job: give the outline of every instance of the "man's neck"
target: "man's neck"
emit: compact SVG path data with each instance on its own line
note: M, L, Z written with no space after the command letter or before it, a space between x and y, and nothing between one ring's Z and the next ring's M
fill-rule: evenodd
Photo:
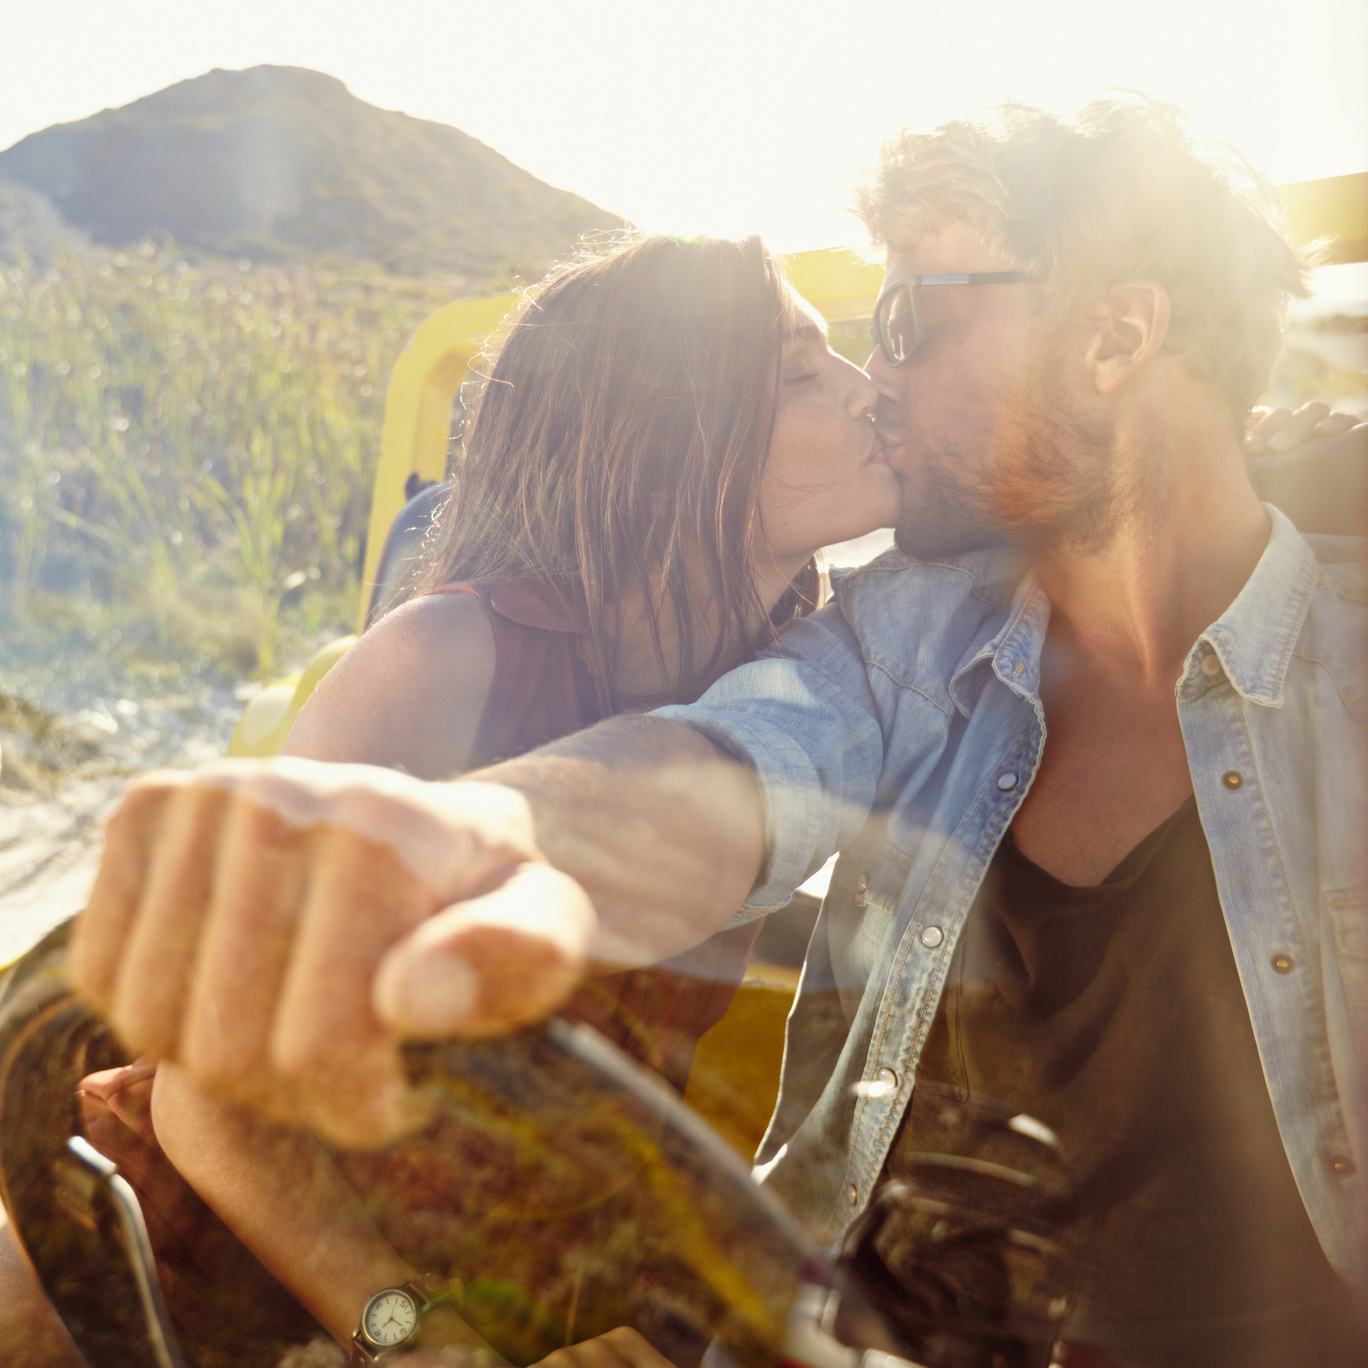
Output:
M1040 691L1048 733L1039 768L1012 826L1018 845L1028 858L1067 883L1086 886L1100 882L1135 845L1173 813L1194 788L1173 689L1196 637L1223 613L1248 580L1269 538L1269 521L1248 483L1237 442L1202 441L1191 430L1179 441L1146 436L1145 451L1130 443L1131 468L1145 475L1122 491L1118 505L1127 511L1104 546L1084 552L1059 549L1036 558L1035 569L1053 604L1041 664ZM1118 470L1126 472L1127 450L1117 450Z
M1053 605L1049 637L1071 656L1092 660L1144 687L1171 689L1197 636L1224 612L1249 579L1267 543L1271 525L1248 480L1240 447L1232 432L1148 433L1144 451L1118 452L1127 481L1126 513L1102 548L1048 550L1035 557L1034 568Z

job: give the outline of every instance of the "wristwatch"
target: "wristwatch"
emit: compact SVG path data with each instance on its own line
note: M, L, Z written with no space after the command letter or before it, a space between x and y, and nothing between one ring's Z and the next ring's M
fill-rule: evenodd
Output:
M399 1350L410 1346L417 1340L424 1317L432 1307L440 1305L460 1305L460 1296L451 1282L432 1275L421 1275L401 1285L382 1289L371 1296L365 1304L352 1339L352 1352L348 1368L368 1368L386 1362Z

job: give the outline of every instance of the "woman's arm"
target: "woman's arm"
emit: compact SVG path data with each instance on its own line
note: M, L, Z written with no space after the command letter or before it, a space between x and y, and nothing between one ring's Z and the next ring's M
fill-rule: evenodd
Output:
M179 1066L164 1061L159 1065L153 1092L153 1119L159 1143L176 1168L265 1266L344 1345L348 1343L366 1298L383 1287L400 1285L421 1270L412 1269L383 1238L364 1207L312 1133L280 1126L252 1111L204 1093Z
M300 713L283 753L326 761L367 763L402 770L421 779L446 779L469 768L471 754L494 675L496 642L483 603L471 593L448 593L415 599L396 608L360 639L324 677Z
M284 1127L202 1091L179 1067L164 1061L158 1068L152 1111L159 1141L173 1164L228 1226L341 1344L347 1344L366 1298L383 1287L403 1284L417 1272L387 1242L313 1134ZM476 597L463 593L428 597L401 606L365 635L326 676L301 713L286 746L288 752L317 760L362 762L403 769L424 778L443 778L466 768L494 672L494 640L484 607Z

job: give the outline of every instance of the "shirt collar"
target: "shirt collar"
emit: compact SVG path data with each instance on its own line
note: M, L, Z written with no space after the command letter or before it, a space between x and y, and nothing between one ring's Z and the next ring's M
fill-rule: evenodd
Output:
M1288 518L1274 506L1264 505L1273 525L1269 541L1247 583L1222 615L1200 635L1190 654L1180 684L1200 669L1203 643L1217 656L1234 690L1251 702L1273 707L1282 705L1285 675L1317 582L1317 564L1313 551ZM1041 657L1051 604L1032 571L1018 583L1002 628L957 669L949 684L951 698L961 713L968 717L977 691L967 677L977 666L990 661L998 678L1016 693L1033 700L1038 696Z
M1273 525L1269 541L1249 580L1224 613L1201 634L1186 664L1184 682L1199 668L1203 642L1217 656L1231 685L1241 697L1263 706L1280 707L1283 701L1285 675L1319 578L1315 553L1287 517L1274 506L1264 505Z
M1032 571L1028 572L1017 584L1002 628L957 669L950 682L949 693L957 709L965 716L969 716L978 690L967 677L978 665L991 661L997 677L1011 689L1024 697L1035 699L1039 685L1039 664L1050 612L1050 603Z

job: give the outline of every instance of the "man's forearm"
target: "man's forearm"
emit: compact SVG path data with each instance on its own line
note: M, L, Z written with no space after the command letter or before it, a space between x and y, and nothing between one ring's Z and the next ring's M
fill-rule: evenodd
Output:
M764 858L764 810L755 778L686 726L649 718L618 719L539 754L449 784L425 782L388 770L294 759L222 762L190 774L153 774L134 782L109 820L103 861L86 911L74 930L69 969L73 983L134 1049L181 1062L199 1087L292 1124L307 1123L341 1145L378 1145L425 1123L432 1098L411 1088L399 1042L506 1032L552 1013L573 991L587 963L642 964L680 952L723 926L750 890Z
M645 963L681 952L724 926L753 887L765 859L764 807L755 775L690 727L656 717L617 717L520 758L471 775L471 779L502 784L524 795L532 812L537 845L551 863L581 884L594 902L603 932L595 956L609 963Z

